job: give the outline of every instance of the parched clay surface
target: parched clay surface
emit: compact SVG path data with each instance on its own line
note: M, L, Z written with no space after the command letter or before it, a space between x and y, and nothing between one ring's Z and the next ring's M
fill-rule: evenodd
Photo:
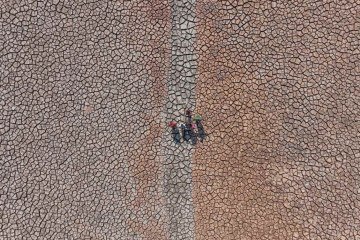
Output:
M18 1L12 1L1 6L1 109L0 130L1 136L0 239L169 239L167 204L163 183L164 177L161 142L164 129L164 121L161 117L167 92L166 83L170 59L170 7L159 1L146 2L142 1L62 1L42 3Z
M199 56L197 90L197 110L204 115L206 125L210 132L210 139L198 147L193 158L193 171L196 239L240 239L245 240L312 239L360 239L359 144L360 140L359 117L360 78L359 65L359 4L355 2L283 1L199 1L197 7L199 23L197 29Z
M0 239L205 239L264 240L311 239L352 240L360 239L360 175L359 80L360 4L356 1L229 1L191 0L74 1L58 0L40 2L13 0L0 3ZM186 144L174 145L166 122L173 119L182 121L184 107L190 107L203 116L207 139L194 147Z

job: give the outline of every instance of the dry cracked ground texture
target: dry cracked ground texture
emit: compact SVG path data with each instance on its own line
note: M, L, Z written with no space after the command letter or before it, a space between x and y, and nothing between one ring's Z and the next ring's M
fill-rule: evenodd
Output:
M89 1L85 0L21 1L0 1L0 239L210 239L272 240L302 239L317 240L331 239L347 240L360 239L360 184L359 83L360 3L356 1L299 1L245 1L175 0ZM172 143L166 121L181 118L180 109L187 105L203 115L205 128L209 134L205 142L194 147Z

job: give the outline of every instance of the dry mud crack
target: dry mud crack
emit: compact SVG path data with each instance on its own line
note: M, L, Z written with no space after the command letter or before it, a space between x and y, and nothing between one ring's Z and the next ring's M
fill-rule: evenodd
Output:
M275 1L152 0L112 1L27 1L13 0L0 3L0 239L143 239L156 240L179 239L216 240L220 239L267 240L307 239L312 240L360 240L360 163L360 121L359 19L360 5L358 1L317 1L313 0ZM185 106L204 116L204 127L212 135L196 148L186 144L174 145L167 124L172 119L181 121Z

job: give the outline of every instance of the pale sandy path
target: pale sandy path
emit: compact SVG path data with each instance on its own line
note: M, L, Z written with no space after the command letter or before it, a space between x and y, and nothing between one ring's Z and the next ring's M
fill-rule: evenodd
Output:
M168 88L168 98L166 106L166 117L167 121L174 119L177 121L183 121L184 107L190 108L195 106L195 90L196 58L194 53L195 35L195 0L174 0L172 3L172 24L171 47L171 63L167 86ZM165 150L165 169L164 190L168 203L169 225L170 239L194 239L194 211L191 193L192 186L191 167L192 146L185 143L178 145L174 144L168 131L166 130L163 143Z

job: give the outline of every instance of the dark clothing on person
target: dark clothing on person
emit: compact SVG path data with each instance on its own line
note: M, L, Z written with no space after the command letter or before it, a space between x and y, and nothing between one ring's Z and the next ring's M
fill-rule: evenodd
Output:
M189 116L187 116L187 123L190 124L192 123L192 119L191 115Z
M173 138L174 142L176 143L180 143L180 140L181 138L179 129L177 127L173 127L172 129L172 133L171 131Z
M193 123L192 122L192 115L191 110L187 110L186 112L187 122L189 124Z
M197 143L197 137L195 132L193 128L190 128L191 143L194 145Z
M199 137L201 142L203 142L203 141L205 138L206 134L204 130L203 125L202 125L200 120L198 121L196 121L196 123L198 131L198 137Z
M181 126L183 138L187 143L192 137L191 134L192 129L191 131L191 126L189 129L188 124L184 125L183 123Z
M189 136L189 140L191 140L191 144L194 145L196 144L197 140L196 134L194 130L193 125L191 123L187 123L185 126L185 130Z

